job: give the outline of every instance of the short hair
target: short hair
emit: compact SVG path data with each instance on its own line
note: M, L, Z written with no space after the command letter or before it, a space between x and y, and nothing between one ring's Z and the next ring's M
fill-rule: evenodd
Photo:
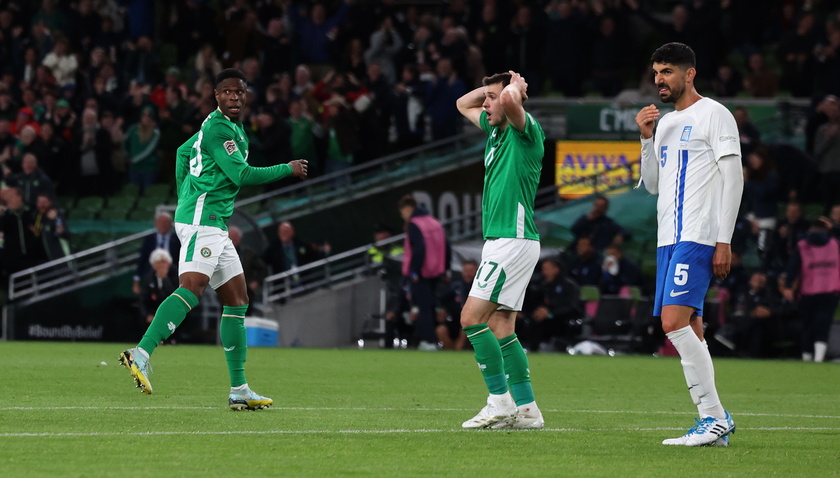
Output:
M472 265L476 267L478 267L478 261L477 261L473 259L467 259L462 261L462 267L465 265Z
M405 207L409 207L416 208L417 206L417 201L412 195L408 194L401 197L398 202L398 209L401 209Z
M221 71L215 78L214 88L216 87L223 81L230 78L239 79L244 82L248 81L245 75L241 70L234 68L229 68Z
M510 84L511 77L510 73L504 72L506 73L498 73L491 76L485 77L482 80L482 85L487 86L498 83L501 83L503 88Z
M671 42L663 45L656 50L651 57L651 63L665 63L674 65L685 69L696 67L696 57L694 52L688 45L677 42Z
M149 258L149 264L153 265L162 259L172 264L173 260L171 254L165 249L159 248L152 251Z

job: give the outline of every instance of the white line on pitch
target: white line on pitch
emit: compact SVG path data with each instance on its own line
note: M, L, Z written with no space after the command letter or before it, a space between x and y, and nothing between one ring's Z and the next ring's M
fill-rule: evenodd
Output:
M92 406L68 406L64 407L0 407L0 411L31 411L92 410L221 410L227 411L225 407L211 406L104 406L100 407ZM270 410L301 411L409 411L432 412L455 412L472 411L472 408L435 408L363 407L282 407L274 406ZM542 412L561 413L589 413L612 414L646 414L669 415L691 415L691 412L669 411L643 411L621 410L577 410L555 409L543 409ZM780 414L741 412L735 411L734 416L745 416L795 418L840 419L838 415Z
M427 433L493 433L497 430L430 429L357 430L346 429L344 430L255 430L233 431L229 430L219 431L162 431L140 432L47 432L33 433L29 432L11 433L0 433L0 438L55 437L91 437L114 436L183 436L187 435L200 436L249 435L297 435L326 434L333 435L372 434ZM670 431L683 430L683 428L663 427L655 428L548 428L541 430L504 430L504 432L531 433L560 432L631 432ZM838 427L769 427L767 428L749 428L755 431L840 431Z

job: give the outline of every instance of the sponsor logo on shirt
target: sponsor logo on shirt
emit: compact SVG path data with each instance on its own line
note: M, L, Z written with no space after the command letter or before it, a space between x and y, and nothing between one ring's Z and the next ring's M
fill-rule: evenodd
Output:
M735 142L739 141L737 137L732 135L723 135L725 136L720 136L718 140L719 142L720 143Z
M223 145L228 155L230 155L239 150L238 149L236 145L236 143L232 140L228 140L230 141L225 141Z
M682 132L680 139L681 142L685 142L689 141L692 128L692 126L685 126Z

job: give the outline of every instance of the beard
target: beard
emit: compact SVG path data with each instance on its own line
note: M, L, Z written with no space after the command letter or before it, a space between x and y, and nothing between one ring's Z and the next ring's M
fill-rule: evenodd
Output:
M657 85L658 88L663 86L668 88L668 94L664 96L660 94L660 98L663 103L676 103L682 96L684 92L684 89L676 89L664 84L660 84L662 85Z

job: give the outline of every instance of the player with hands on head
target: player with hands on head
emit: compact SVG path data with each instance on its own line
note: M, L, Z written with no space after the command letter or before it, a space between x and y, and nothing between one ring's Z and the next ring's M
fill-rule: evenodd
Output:
M475 357L489 392L486 406L474 417L462 424L462 428L544 428L544 419L534 399L527 356L515 332L516 312L521 311L525 292L540 254L539 235L533 219L534 200L542 166L545 134L540 125L524 108L528 84L520 74L510 71L483 78L483 85L462 96L457 102L458 111L488 135L484 156L485 172L482 205L482 227L485 240L479 268L461 313L461 325L475 352Z
M120 361L130 372L141 391L151 395L149 359L158 344L170 336L195 306L208 286L215 289L223 306L220 333L230 378L229 408L236 410L265 408L274 403L272 399L257 394L248 387L244 371L247 349L244 319L248 304L247 289L242 264L228 233L227 222L233 212L235 198L241 186L265 184L290 176L306 178L309 164L303 159L267 167L252 167L247 163L249 142L241 120L246 98L246 77L239 69L224 69L215 78L215 96L218 106L203 122L199 131L178 149L176 167L177 206L174 219L176 232L182 244L179 261L179 287L161 303L139 345L120 353Z
M722 104L698 94L694 85L696 74L694 52L686 44L668 43L655 50L651 59L654 80L662 102L675 104L675 111L662 115L655 105L646 106L639 111L635 119L641 134L641 182L650 193L658 194L657 207L658 230L656 291L653 315L661 318L663 329L679 353L687 386L700 416L684 436L662 441L666 445L703 446L709 445L727 446L735 425L729 413L722 407L715 384L713 363L703 336L703 304L712 276L723 279L729 274L731 263L731 242L743 190L739 133L733 116Z

